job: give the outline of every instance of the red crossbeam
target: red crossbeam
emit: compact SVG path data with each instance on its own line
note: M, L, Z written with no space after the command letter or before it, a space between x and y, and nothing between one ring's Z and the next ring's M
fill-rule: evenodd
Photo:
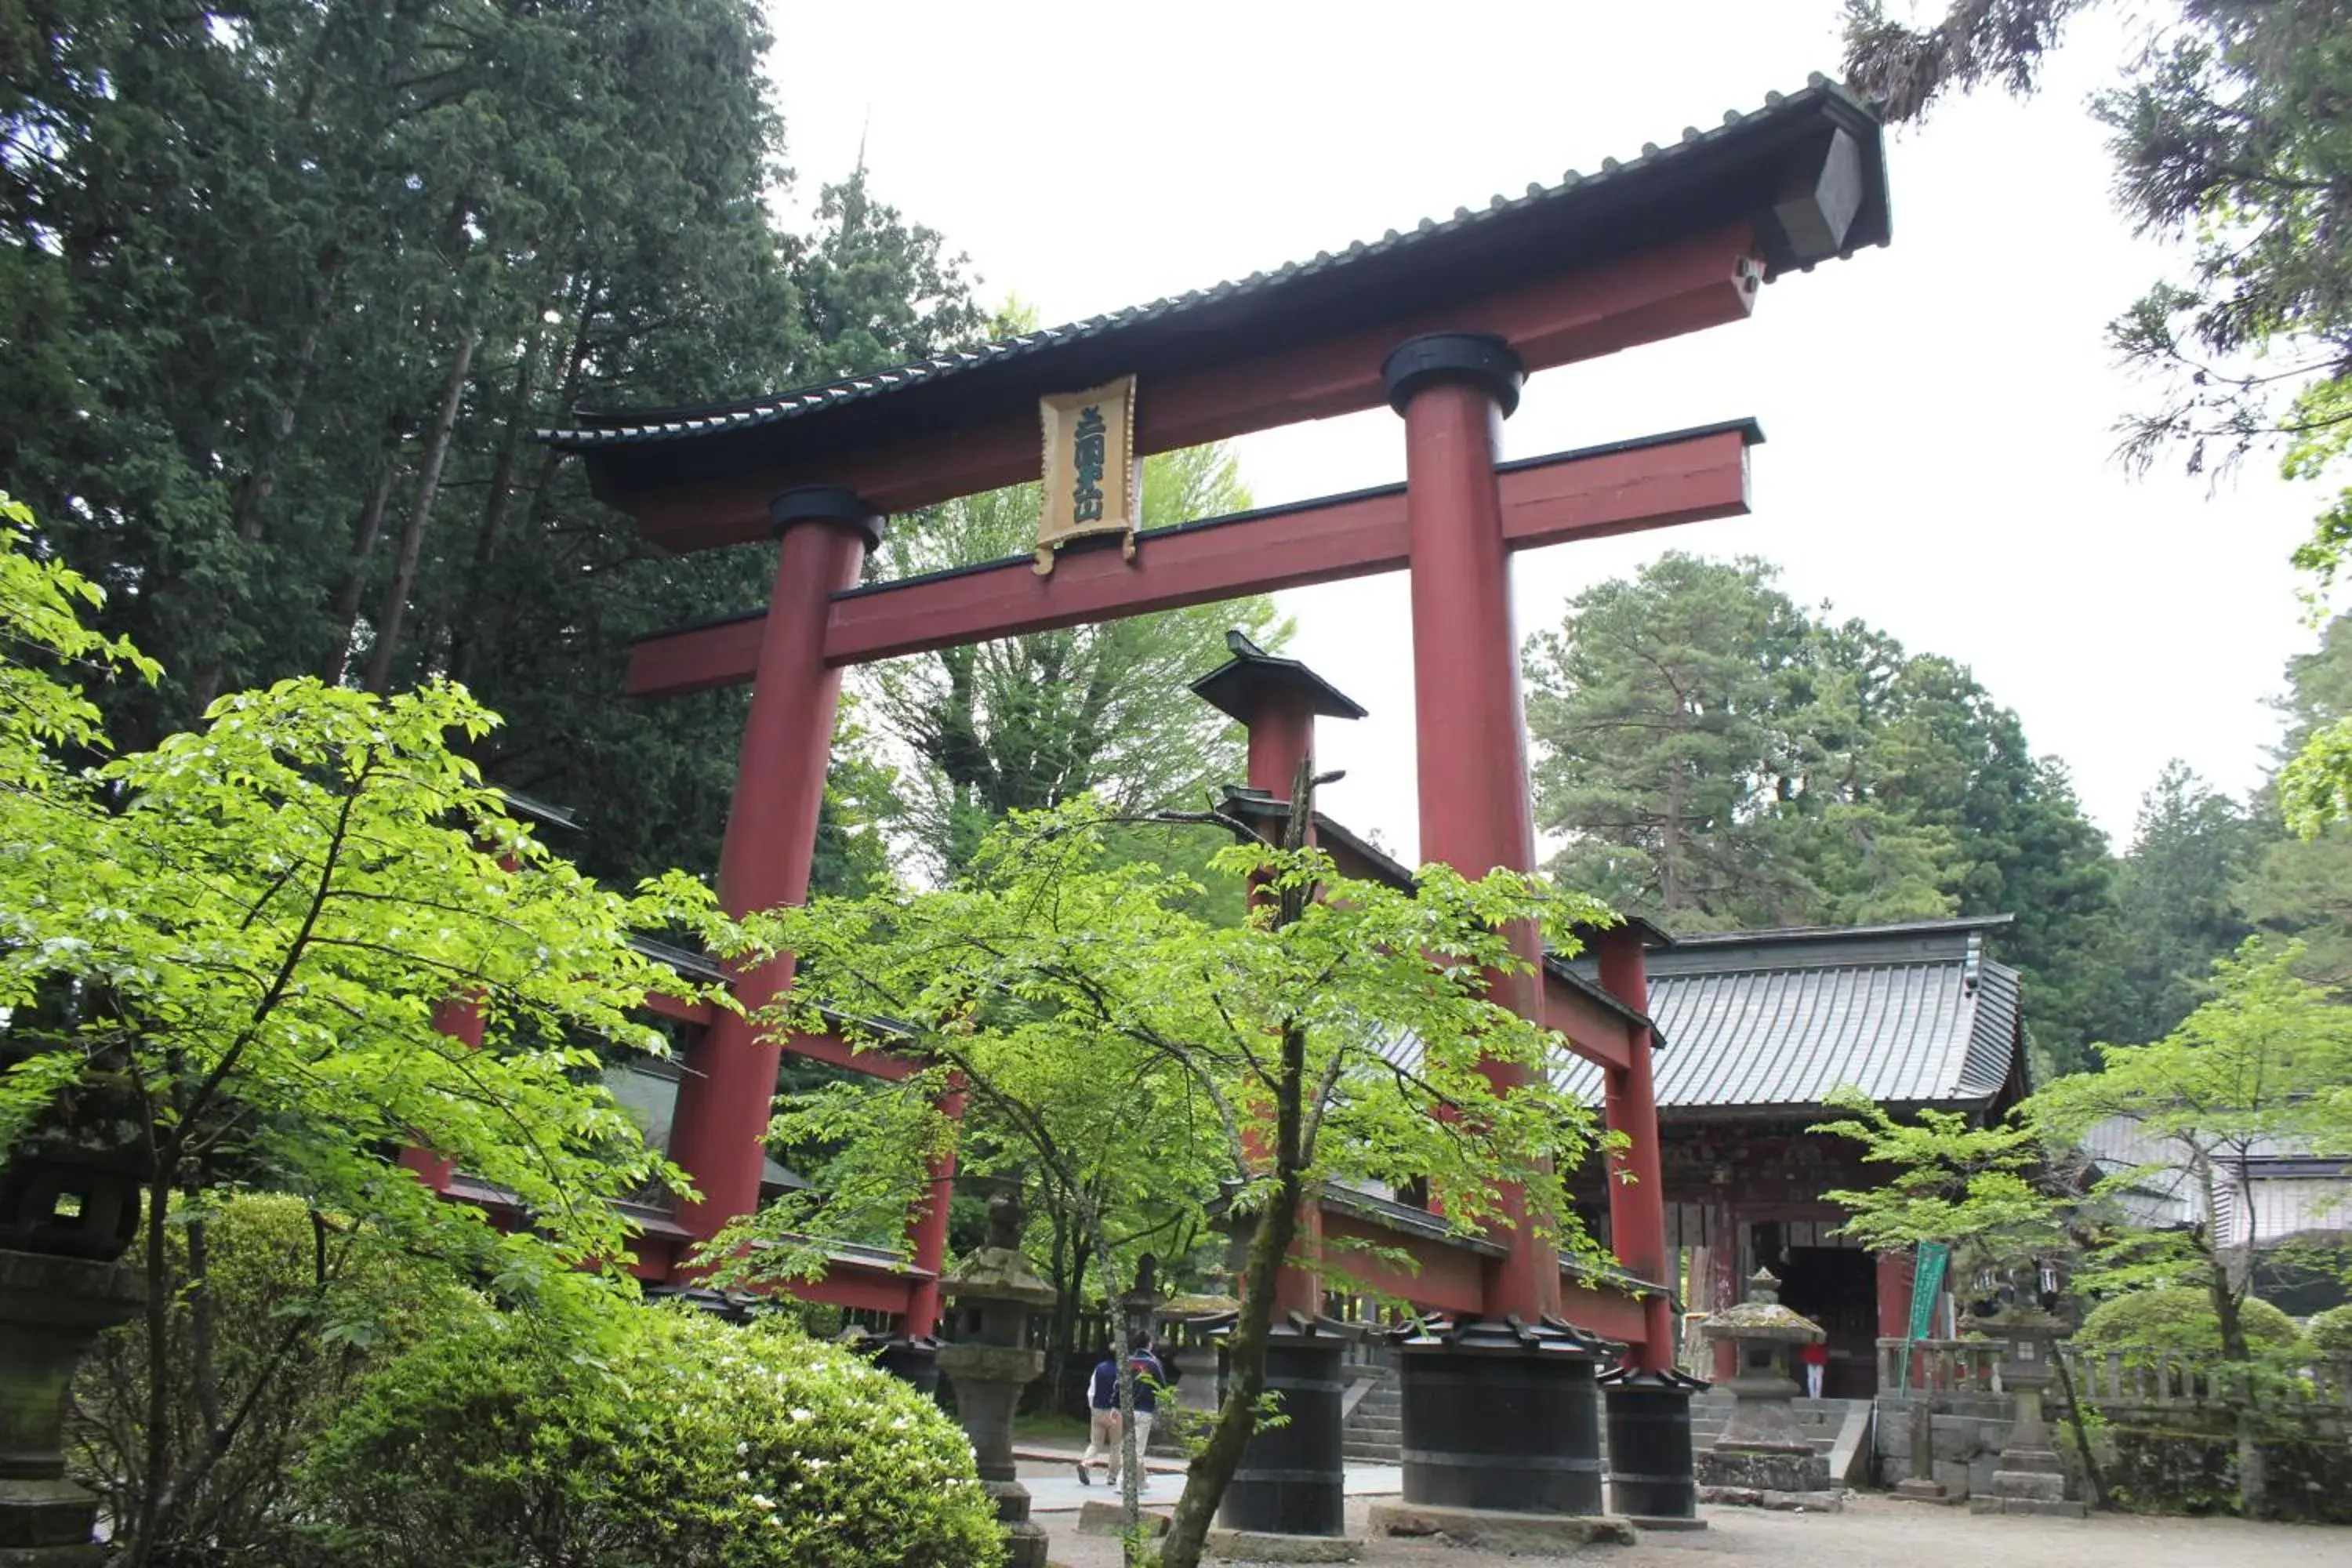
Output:
M1280 332L1267 334L1268 351L1152 380L1139 398L1138 454L1192 447L1255 431L1380 406L1387 396L1380 367L1395 344L1427 331L1485 331L1506 338L1531 373L1742 319L1752 310L1760 279L1751 229L1744 222L1400 321L1301 344L1282 344ZM649 541L678 552L765 538L769 499L794 485L828 484L851 489L887 514L1037 479L1041 453L1035 412L1025 404L992 419L955 429L909 423L898 440L877 442L802 467L765 468L704 479L690 471L670 474L646 493L607 496L633 515Z
M1404 486L1398 485L1144 533L1132 563L1107 547L1068 552L1049 578L1035 576L1028 558L847 591L834 598L825 656L835 665L866 663L951 646L1388 572L1407 564ZM1747 446L1760 437L1752 423L1739 422L1511 463L1497 469L1507 534L1515 550L1745 513L1748 510ZM625 689L639 698L677 695L750 679L765 620L755 615L646 638L633 647Z

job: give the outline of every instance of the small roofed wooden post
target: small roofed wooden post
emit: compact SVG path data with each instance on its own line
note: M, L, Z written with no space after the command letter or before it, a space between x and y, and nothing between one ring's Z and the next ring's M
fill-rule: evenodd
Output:
M1627 1066L1604 1069L1604 1109L1609 1128L1625 1136L1626 1147L1612 1158L1607 1188L1613 1252L1630 1274L1664 1288L1643 1298L1645 1340L1633 1350L1630 1363L1645 1372L1666 1372L1676 1366L1676 1339L1673 1275L1666 1243L1662 1149L1655 1099L1653 1031L1645 1026L1629 1031ZM1649 922L1636 919L1590 934L1586 940L1595 949L1600 984L1614 997L1644 1016L1650 1012L1643 949L1672 944L1671 937Z
M1247 786L1271 823L1287 807L1289 792L1315 752L1315 722L1318 716L1356 720L1368 711L1298 660L1267 654L1237 628L1226 633L1230 660L1192 683L1192 691L1244 726L1247 738ZM1322 1307L1320 1205L1314 1194L1302 1199L1296 1240L1275 1285L1277 1315L1318 1316ZM1315 841L1312 819L1307 826L1308 842ZM1253 903L1262 896L1254 887Z

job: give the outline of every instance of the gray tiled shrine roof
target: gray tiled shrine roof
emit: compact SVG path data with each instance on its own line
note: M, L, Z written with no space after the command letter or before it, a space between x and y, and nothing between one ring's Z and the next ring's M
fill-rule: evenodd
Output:
M2020 1049L2018 974L1984 956L1984 935L2010 921L2005 916L1853 928L1689 935L1648 958L1650 1011L1675 1045L1654 1058L1661 1111L1696 1114L1780 1107L1811 1108L1842 1086L1858 1089L1885 1105L1981 1106L2001 1092ZM1600 1098L1599 1069L1580 1061L1563 1068L1560 1084L1590 1100Z
M736 404L660 409L576 411L568 425L537 431L540 440L577 451L726 437L971 380L1057 378L1070 387L1136 368L1146 357L1181 361L1211 334L1281 332L1304 317L1336 318L1399 295L1416 298L1440 274L1456 287L1494 286L1505 259L1536 257L1548 265L1620 253L1732 216L1726 204L1757 205L1753 192L1806 142L1843 130L1861 148L1861 203L1833 254L1885 244L1890 232L1879 132L1872 109L1818 74L1796 94L1769 94L1760 110L1730 112L1713 129L1686 128L1672 145L1648 144L1632 160L1605 159L1596 174L1569 170L1557 184L1530 183L1519 195L1495 195L1487 204L1290 264L1177 296L914 363ZM1756 220L1769 277L1821 261L1779 226L1769 196L1740 216Z

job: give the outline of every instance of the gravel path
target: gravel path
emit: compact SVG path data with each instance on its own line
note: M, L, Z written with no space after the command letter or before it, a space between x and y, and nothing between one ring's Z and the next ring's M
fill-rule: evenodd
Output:
M1781 1514L1736 1509L1703 1509L1711 1528L1700 1532L1646 1535L1636 1548L1592 1548L1568 1560L1599 1568L2321 1568L2352 1563L2352 1529L2261 1524L2225 1520L2147 1519L2106 1515L2078 1522L1969 1515L1965 1510L1914 1505L1864 1495L1836 1514ZM1380 1542L1360 1559L1366 1568L1495 1568L1535 1560L1418 1543ZM1075 1515L1041 1516L1053 1540L1052 1561L1065 1568L1119 1568L1116 1541L1076 1535ZM1364 1504L1351 1508L1351 1528L1361 1530Z

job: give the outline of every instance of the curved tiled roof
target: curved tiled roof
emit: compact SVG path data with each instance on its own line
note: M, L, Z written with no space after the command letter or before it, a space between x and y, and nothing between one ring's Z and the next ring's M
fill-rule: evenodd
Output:
M1885 242L1888 226L1874 112L1843 89L1817 75L1797 94L1770 94L1758 110L1730 112L1713 129L1686 128L1673 145L1648 144L1632 160L1605 159L1597 174L1569 170L1557 184L1532 183L1517 196L1497 194L1481 209L1460 207L1447 219L1423 218L1416 226L1238 279L962 351L737 404L646 410L576 411L570 424L535 432L541 441L575 451L719 437L787 422L1048 356L1062 360L1082 346L1137 337L1164 324L1183 331L1223 325L1238 311L1261 323L1314 296L1322 309L1337 293L1375 286L1388 288L1427 265L1454 266L1473 245L1528 243L1538 229L1550 248L1609 250L1633 240L1672 204L1675 187L1706 180L1721 160L1836 127L1865 142L1859 207L1834 254ZM1769 276L1822 260L1775 227L1769 205L1759 220ZM1344 276L1349 280L1335 290L1319 280Z
M1675 951L1652 956L1649 972L1649 1009L1675 1047L1655 1058L1657 1102L1663 1110L1697 1111L1748 1108L1819 1106L1834 1089L1855 1088L1883 1104L1978 1105L1995 1098L2006 1083L2017 1053L2019 999L2017 973L1982 956L1982 932L1990 922L1979 921L1688 938ZM1600 1096L1598 1069L1579 1061L1562 1070L1560 1084L1591 1099Z

